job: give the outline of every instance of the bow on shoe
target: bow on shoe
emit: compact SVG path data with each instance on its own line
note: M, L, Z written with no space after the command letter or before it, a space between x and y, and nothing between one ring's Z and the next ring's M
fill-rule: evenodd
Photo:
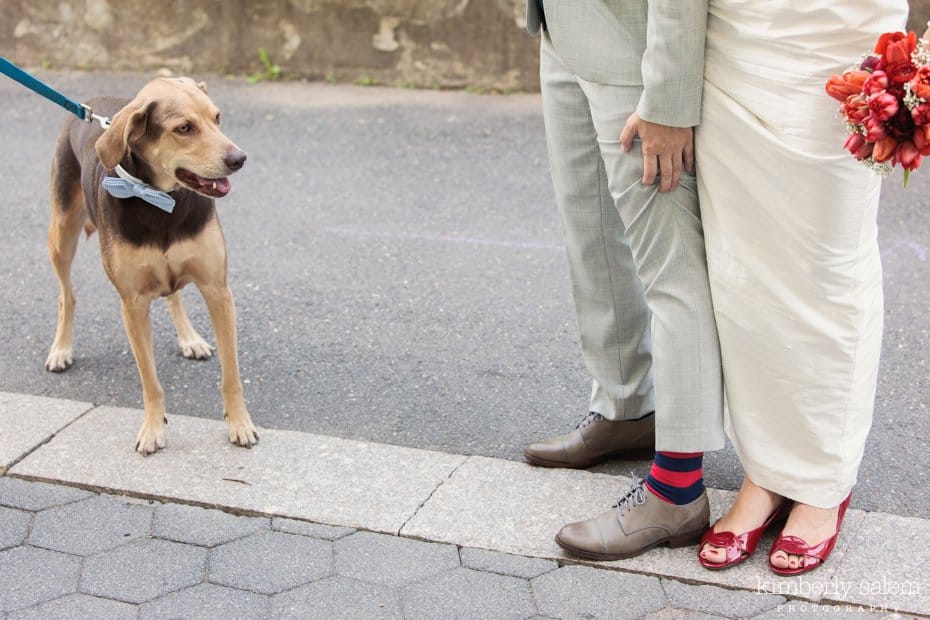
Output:
M115 198L122 199L137 197L168 213L172 213L175 205L175 200L167 193L153 188L147 185L116 177L104 177L102 184L105 190Z

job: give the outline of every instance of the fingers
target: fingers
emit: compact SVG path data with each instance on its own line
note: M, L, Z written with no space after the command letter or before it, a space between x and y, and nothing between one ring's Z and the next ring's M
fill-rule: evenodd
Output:
M621 145L624 152L628 152L633 148L634 140L638 135L638 131L636 122L638 118L635 113L626 121L626 122L620 136Z
M674 152L665 154L659 158L660 176L660 181L659 190L662 192L668 192L674 190L677 186L681 175L682 165L681 153Z
M643 168L644 168L642 181L644 185L652 185L655 183L659 170L659 159L654 155L648 154L648 149L643 149Z

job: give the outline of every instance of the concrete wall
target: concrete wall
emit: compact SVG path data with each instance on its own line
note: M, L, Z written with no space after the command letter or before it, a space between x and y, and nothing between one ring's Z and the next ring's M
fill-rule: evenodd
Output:
M179 73L226 72L243 74L263 71L257 50L264 47L285 77L330 78L340 81L375 80L382 84L460 88L465 87L530 90L538 88L537 41L525 33L524 0L43 0L0 0L0 54L28 66L48 64L57 68L105 68L129 70L155 70L165 67Z
M524 0L0 0L0 54L26 66L50 65L54 67L151 71L166 68L178 73L226 72L248 74L263 72L257 49L265 48L284 76L425 87L538 90L537 41L524 32ZM930 0L911 0L912 14L909 26L921 33L930 14Z

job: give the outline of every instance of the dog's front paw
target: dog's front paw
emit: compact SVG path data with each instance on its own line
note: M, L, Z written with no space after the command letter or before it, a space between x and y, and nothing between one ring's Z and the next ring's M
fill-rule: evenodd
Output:
M57 347L53 346L45 363L46 370L53 372L62 372L68 369L73 363L73 355L71 347Z
M155 453L166 446L165 431L165 424L163 420L160 424L143 424L137 435L135 442L135 450L144 456Z
M198 338L179 343L183 357L189 359L206 360L213 356L213 347L203 339L198 337Z
M249 419L237 422L233 422L227 419L228 429L229 441L235 445L242 447L249 448L258 443L259 438L257 430Z

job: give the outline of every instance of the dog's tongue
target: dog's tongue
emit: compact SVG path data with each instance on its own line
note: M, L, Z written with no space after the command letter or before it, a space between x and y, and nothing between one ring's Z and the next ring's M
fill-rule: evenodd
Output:
M228 177L217 179L198 178L198 181L201 187L208 192L214 192L224 196L230 191L231 187L230 181Z

